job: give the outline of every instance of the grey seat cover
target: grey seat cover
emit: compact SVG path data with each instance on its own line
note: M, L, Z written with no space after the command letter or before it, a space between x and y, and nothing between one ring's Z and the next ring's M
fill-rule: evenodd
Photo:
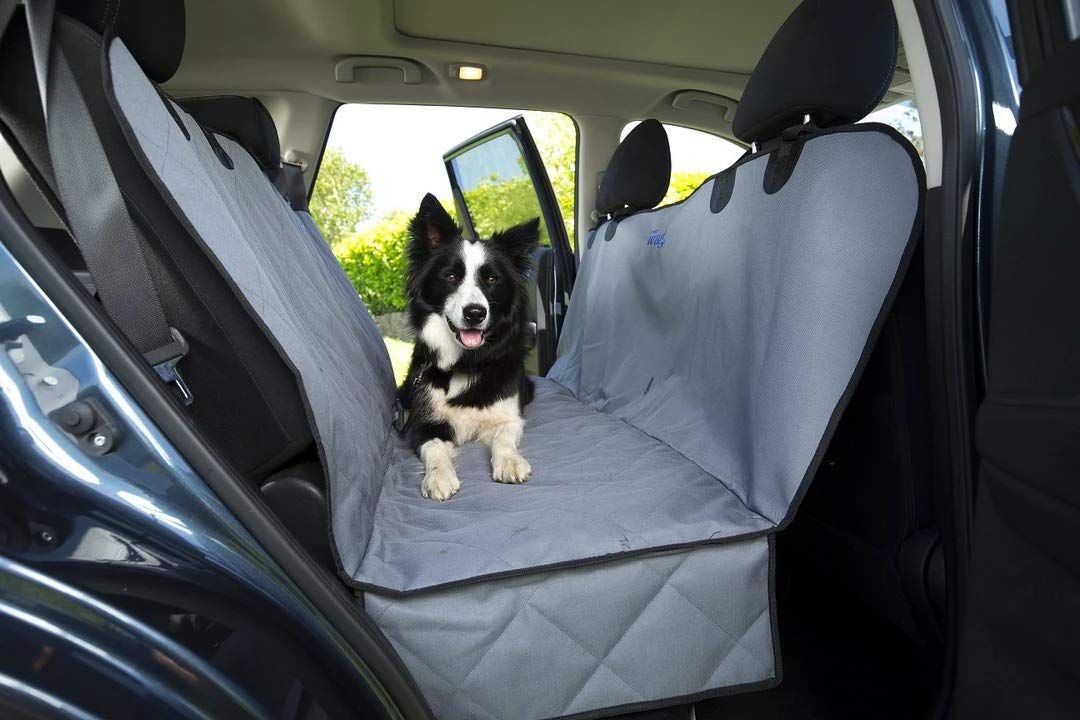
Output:
M609 242L607 228L601 228L585 253L560 341L559 358L549 375L591 406L619 418L669 445L730 488L746 506L779 525L785 518L861 359L904 257L920 201L920 186L909 150L887 133L870 128L822 135L806 141L791 178L773 195L762 191L767 156L731 168L680 204L622 219ZM715 183L727 181L735 174L730 200L718 214L710 208Z
M710 689L764 687L774 683L780 672L772 596L772 547L767 537L731 543L617 559L605 563L545 571L404 597L365 594L367 609L406 661L439 718L499 719L551 717L642 704L673 697L692 697Z
M242 147L218 137L234 168L224 166L193 119L174 107L192 138L187 140L120 40L107 48L116 105L153 177L298 373L318 438L329 481L334 544L344 577L366 591L367 606L406 661L440 717L539 717L775 682L779 672L771 595L771 539L811 470L864 355L901 267L919 206L919 184L908 149L880 129L822 134L807 141L791 179L773 196L762 192L766 155L738 165L731 199L720 213L710 211L711 181L682 204L622 220L609 241L604 227L585 252L557 363L528 411L524 448L535 477L516 488L491 483L487 453L479 446L463 447L457 461L464 488L444 504L419 499L420 465L391 430L393 379L385 349L367 312L310 222L292 212Z
M107 49L115 102L151 172L232 284L296 371L304 393L330 483L331 502L338 530L349 538L337 547L349 554L362 553L372 529L373 510L382 475L388 462L394 401L393 371L376 325L329 250L276 191L247 151L226 136L216 138L235 166L230 170L220 161L196 122L174 103L173 112L187 128L190 140L186 138L121 40L114 40Z
M548 379L537 378L536 398L526 409L526 429L521 450L534 467L534 477L521 487L492 482L488 450L476 443L460 448L456 461L463 488L452 502L435 503L418 495L422 466L404 442L399 442L377 508L374 534L356 576L364 588L402 593L600 557L696 543L705 538L728 538L771 529L772 523L747 509L725 486L677 452L617 418L596 411L576 399L566 388Z

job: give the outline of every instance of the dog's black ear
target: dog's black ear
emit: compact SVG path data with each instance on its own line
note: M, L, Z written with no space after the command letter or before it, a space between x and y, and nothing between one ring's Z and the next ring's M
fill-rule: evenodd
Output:
M532 263L532 255L539 242L539 218L534 218L492 235L491 241L510 257L517 267L523 272L527 272Z
M460 234L460 229L435 196L428 192L423 199L417 214L410 223L410 234L415 245L424 247L427 251L434 250L442 243Z

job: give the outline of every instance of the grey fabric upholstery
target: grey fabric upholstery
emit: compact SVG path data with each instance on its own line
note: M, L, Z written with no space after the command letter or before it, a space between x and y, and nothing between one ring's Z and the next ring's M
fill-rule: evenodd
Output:
M535 475L521 487L493 484L486 450L464 446L456 459L463 490L444 504L419 498L420 464L391 429L394 381L378 330L308 216L292 212L242 146L222 136L217 140L232 162L224 163L193 120L177 107L189 141L121 42L108 48L115 102L153 177L297 372L317 434L330 489L332 540L343 576L364 592L366 605L408 664L440 717L538 717L637 704L775 682L779 673L771 593L772 533L784 522L844 403L902 266L920 205L919 178L908 149L880 129L824 134L807 140L790 180L773 195L762 190L769 156L754 157L736 167L731 199L718 214L710 209L711 180L682 204L631 216L586 251L556 365L529 408L523 449Z
M920 204L920 180L909 148L876 126L857 126L850 131L825 134L806 140L793 175L778 193L767 194L762 188L769 156L755 157L726 171L679 204L635 215L620 221L611 241L602 226L592 247L585 251L560 341L559 358L548 376L569 388L578 398L664 442L725 484L746 506L777 524L783 522L849 386L901 266ZM712 187L735 173L731 198L720 213L710 211Z
M225 168L196 122L176 105L173 110L189 130L187 140L122 42L117 40L107 48L115 100L136 144L163 189L256 318L281 349L299 377L317 433L334 512L345 524L347 547L361 553L371 532L374 506L389 453L395 386L390 361L376 326L324 241L312 235L268 180L252 157L237 142L220 135L218 141L235 167Z
M423 467L402 441L397 444L375 514L375 530L358 570L345 563L347 549L341 547L343 565L366 589L404 593L553 565L577 564L584 560L764 532L773 524L745 507L732 492L678 452L615 417L597 411L578 401L567 389L549 379L536 378L536 398L527 408L522 451L533 467L533 477L521 487L492 482L488 449L474 443L458 449L456 463L463 488L451 502L433 503L417 493Z
M711 688L751 687L770 683L780 673L771 600L770 546L767 537L727 544L620 559L606 563L536 573L403 598L366 594L366 607L409 666L438 717L499 719L551 717L694 695Z

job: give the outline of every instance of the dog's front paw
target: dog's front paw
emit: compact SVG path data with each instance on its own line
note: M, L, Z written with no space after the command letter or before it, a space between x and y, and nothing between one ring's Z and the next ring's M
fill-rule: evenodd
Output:
M531 476L531 465L519 454L501 454L492 458L493 477L496 482L516 484L525 482Z
M422 497L439 501L444 501L456 494L460 488L460 482L453 468L434 468L425 473L421 486Z

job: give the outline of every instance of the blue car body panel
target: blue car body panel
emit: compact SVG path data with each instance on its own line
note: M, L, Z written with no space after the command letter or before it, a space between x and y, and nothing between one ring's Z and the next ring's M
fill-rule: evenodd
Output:
M175 692L165 684L153 691L173 698L164 703L179 717L233 717L238 713L204 712L225 701L248 717L264 713L207 663L130 617L80 591L163 602L180 597L199 610L251 624L252 632L288 636L322 666L331 668L337 687L354 688L345 708L378 707L389 717L397 712L368 667L170 444L8 251L0 245L0 473L0 554L9 557L0 568L0 646L45 647L50 636L53 652L94 664L87 648L99 648L120 663L107 681L147 692L139 683L160 675L162 658L170 658L198 678L214 698ZM0 696L54 707L65 702L64 687L35 688L33 673L17 672L20 663L32 662L38 653L6 652L0 671ZM79 434L65 433L55 413L77 399L95 408L95 431ZM121 632L133 633L127 642L144 645L146 651L122 650ZM96 447L96 434L108 436Z

